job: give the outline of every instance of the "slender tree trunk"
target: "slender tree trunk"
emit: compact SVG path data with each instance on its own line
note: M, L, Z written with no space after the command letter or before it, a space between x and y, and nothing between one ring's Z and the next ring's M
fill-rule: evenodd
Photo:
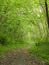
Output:
M47 19L48 29L49 27L49 19L48 8L47 0L45 0L45 4L46 14Z
M45 5L46 15L48 27L47 30L47 39L46 39L48 42L49 32L49 19L48 8L47 0L45 0Z

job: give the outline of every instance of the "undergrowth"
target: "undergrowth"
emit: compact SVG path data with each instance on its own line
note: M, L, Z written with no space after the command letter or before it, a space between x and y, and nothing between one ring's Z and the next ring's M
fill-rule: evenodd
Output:
M48 43L46 42L42 42L40 43L38 44L40 45L36 45L36 43L33 47L32 45L32 48L29 49L29 52L34 55L38 57L36 58L38 58L46 62L48 62L49 65L49 41Z

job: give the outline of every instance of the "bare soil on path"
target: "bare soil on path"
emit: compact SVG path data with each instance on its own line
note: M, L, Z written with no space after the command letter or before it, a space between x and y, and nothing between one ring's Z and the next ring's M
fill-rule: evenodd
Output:
M7 52L6 52L4 56L0 57L0 65L46 65L44 61L41 61L38 59L33 55L28 52L28 48L31 48L29 47L24 47L26 48L15 49L11 50Z

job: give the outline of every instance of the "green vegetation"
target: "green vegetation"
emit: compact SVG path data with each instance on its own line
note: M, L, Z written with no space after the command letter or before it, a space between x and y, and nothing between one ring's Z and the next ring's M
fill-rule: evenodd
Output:
M21 48L27 46L27 44L23 44L25 43L21 44L15 44L3 45L5 46L1 45L0 46L0 56L4 55L7 51L18 48Z
M45 0L39 1L41 0L2 0L4 1L0 0L0 55L4 54L4 52L14 48L21 48L29 44L32 45L33 45L31 49L29 49L29 53L30 51L31 53L36 55L38 57L46 61L47 62L49 62L49 43L47 43L49 40L47 40L47 37L49 39L47 36L47 30L48 30L47 26L48 28L47 24L46 15L45 4ZM49 1L47 1L48 5L48 13L49 11Z
M49 63L49 51L48 53L49 49L49 43L45 42L41 42L38 46L36 43L36 45L29 49L29 51L30 53L35 55L36 56L38 57L36 58L40 58L39 59Z

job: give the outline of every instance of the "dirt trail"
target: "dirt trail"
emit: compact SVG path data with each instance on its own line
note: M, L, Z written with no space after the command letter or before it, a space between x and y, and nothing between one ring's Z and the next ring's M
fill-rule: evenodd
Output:
M41 61L34 56L30 54L27 50L29 49L27 48L31 48L29 46L21 49L15 49L7 52L4 56L0 57L0 65L47 65L42 61Z

